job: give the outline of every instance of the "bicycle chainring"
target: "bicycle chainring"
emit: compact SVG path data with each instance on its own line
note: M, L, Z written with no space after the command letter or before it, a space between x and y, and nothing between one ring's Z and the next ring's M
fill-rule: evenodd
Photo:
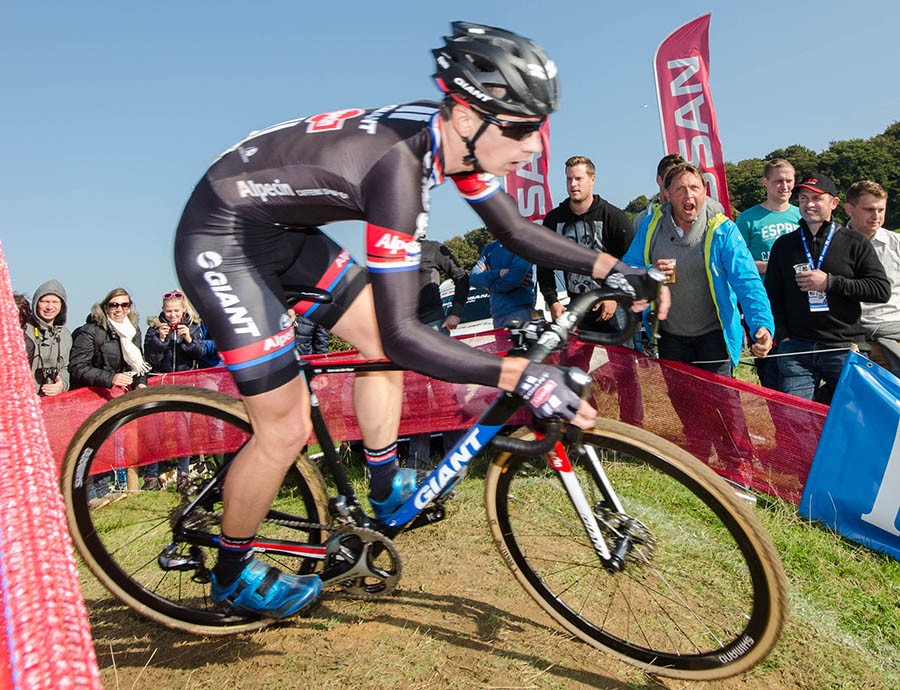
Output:
M390 539L375 530L353 526L342 526L326 541L327 551L324 570L321 574L324 587L337 587L342 595L357 599L372 599L392 593L400 579L402 568L401 558L398 550Z

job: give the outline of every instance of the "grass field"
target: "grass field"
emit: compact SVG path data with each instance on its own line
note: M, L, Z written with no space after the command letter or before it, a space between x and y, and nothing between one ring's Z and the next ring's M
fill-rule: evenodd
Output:
M266 687L429 688L688 688L697 684L655 678L571 639L529 599L505 568L490 538L483 513L483 467L476 464L449 507L449 520L397 538L404 569L401 583L394 595L370 602L328 597L312 615L259 631L222 638L196 637L163 629L120 605L82 568L81 574L103 680L106 688L257 688ZM761 497L755 510L776 543L789 579L791 612L780 643L764 662L744 676L708 684L712 688L858 689L889 690L900 686L900 563L863 548L798 518L790 504Z

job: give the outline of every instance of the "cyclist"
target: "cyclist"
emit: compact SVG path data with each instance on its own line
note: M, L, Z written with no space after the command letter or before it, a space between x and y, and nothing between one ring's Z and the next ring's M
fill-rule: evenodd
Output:
M212 572L212 599L223 605L282 619L315 602L322 588L318 576L287 575L252 558L252 541L289 468L311 433L308 393L297 366L288 308L317 322L357 347L364 358L389 358L401 366L442 380L493 386L520 394L538 416L561 415L584 429L591 426L597 412L567 386L563 370L517 358L502 358L467 347L417 321L419 242L427 222L430 189L450 177L489 230L511 250L531 261L601 278L631 293L640 309L658 291L646 272L570 242L523 219L498 180L541 150L539 127L558 104L556 67L533 41L497 28L456 21L442 47L434 50L436 83L444 93L443 103L422 101L371 109L354 108L296 119L253 133L220 156L196 186L178 225L174 252L179 280L207 324L246 404L255 433L233 461L225 485L218 561ZM359 374L354 385L354 402L370 475L370 501L377 518L388 514L415 491L415 472L397 467L396 448L402 393L402 371ZM316 226L342 220L366 221L367 271ZM332 294L330 303L299 300L296 287L312 285Z

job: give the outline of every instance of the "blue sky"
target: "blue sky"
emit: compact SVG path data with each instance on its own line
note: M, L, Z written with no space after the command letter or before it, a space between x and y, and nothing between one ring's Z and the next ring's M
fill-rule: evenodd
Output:
M673 28L711 10L711 84L725 156L733 162L796 143L821 152L831 141L874 136L900 117L897 36L900 2L876 0L859 5L835 0L779 2L588 2L559 4L529 0L438 3L408 1L323 3L213 0L147 3L36 0L4 4L0 67L3 90L0 125L5 136L0 174L0 238L15 289L29 295L48 277L61 280L69 292L70 326L80 325L92 304L118 285L130 290L143 318L158 312L161 294L175 286L171 247L174 228L191 188L216 156L251 131L280 121L340 108L377 106L436 96L430 52L455 18L506 27L538 40L559 66L562 92L561 110L551 120L550 180L554 203L565 198L563 161L572 154L589 155L598 166L598 192L617 205L654 190L654 170L662 150L651 63L657 45ZM479 226L478 219L447 185L434 192L429 237L442 240ZM332 225L333 234L358 257L362 246L361 224Z

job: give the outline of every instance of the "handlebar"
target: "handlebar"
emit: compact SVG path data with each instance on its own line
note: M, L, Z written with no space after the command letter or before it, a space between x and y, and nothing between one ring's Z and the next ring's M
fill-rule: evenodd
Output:
M496 449L518 455L535 456L542 455L552 450L562 437L564 429L563 423L558 421L548 421L546 425L546 434L544 438L531 441L502 435L495 436L491 443Z

